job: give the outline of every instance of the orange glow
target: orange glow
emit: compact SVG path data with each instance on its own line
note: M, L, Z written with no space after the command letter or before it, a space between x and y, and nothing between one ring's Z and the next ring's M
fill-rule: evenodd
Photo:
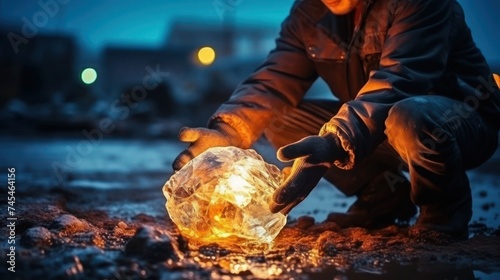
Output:
M499 75L495 73L493 75L496 83L500 89L500 75Z
M234 147L219 147L209 149L189 162L180 170L172 175L163 188L164 195L167 199L166 208L172 220L177 226L181 233L192 241L196 241L201 244L213 243L238 246L244 250L267 250L286 222L286 216L281 213L271 213L268 204L282 180L281 172L276 166L268 164L253 150L245 150Z

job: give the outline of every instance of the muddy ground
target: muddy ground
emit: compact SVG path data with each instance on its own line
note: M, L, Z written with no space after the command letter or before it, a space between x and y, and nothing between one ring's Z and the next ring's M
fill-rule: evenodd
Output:
M161 187L171 174L170 163L183 146L173 141L106 139L87 145L81 137L13 137L0 139L0 178L6 186L8 168L16 168L14 215L7 212L7 188L0 196L1 244L2 252L0 260L3 264L0 279L257 279L261 278L292 279L500 279L500 224L498 199L500 195L500 151L483 167L469 172L474 198L474 216L471 222L469 240L457 242L443 236L423 236L409 239L406 226L393 226L373 231L357 228L340 230L335 224L323 222L328 212L345 211L353 199L344 197L325 182L321 182L308 199L291 212L288 224L279 235L272 249L265 253L244 254L239 248L220 247L216 244L197 246L178 235L165 210ZM15 245L15 272L9 271L8 256L11 245ZM6 225L15 222L14 244L9 244L10 230Z

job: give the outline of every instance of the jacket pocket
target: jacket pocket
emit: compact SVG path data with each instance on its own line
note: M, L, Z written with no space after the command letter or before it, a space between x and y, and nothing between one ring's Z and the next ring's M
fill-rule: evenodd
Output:
M346 54L343 48L336 43L330 38L320 30L317 29L313 32L309 33L305 41L305 49L307 54L310 59L315 60L338 60L340 61L345 60Z

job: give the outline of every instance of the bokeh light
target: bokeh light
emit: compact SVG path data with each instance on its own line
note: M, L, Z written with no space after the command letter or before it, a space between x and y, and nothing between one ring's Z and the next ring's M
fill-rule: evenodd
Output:
M95 69L91 68L87 68L82 71L81 76L82 81L86 84L90 84L94 83L97 78L97 73Z
M213 63L215 59L216 55L216 54L214 49L210 47L202 47L198 52L198 59L201 64L205 65L209 65Z

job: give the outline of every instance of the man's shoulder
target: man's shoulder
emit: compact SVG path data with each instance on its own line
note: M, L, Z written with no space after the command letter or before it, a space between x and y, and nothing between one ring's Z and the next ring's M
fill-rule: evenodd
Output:
M427 6L433 7L434 6L449 6L451 7L459 2L455 1L457 0L377 0L377 2L386 2L391 6L395 7L399 6L400 7L415 8L419 8Z

